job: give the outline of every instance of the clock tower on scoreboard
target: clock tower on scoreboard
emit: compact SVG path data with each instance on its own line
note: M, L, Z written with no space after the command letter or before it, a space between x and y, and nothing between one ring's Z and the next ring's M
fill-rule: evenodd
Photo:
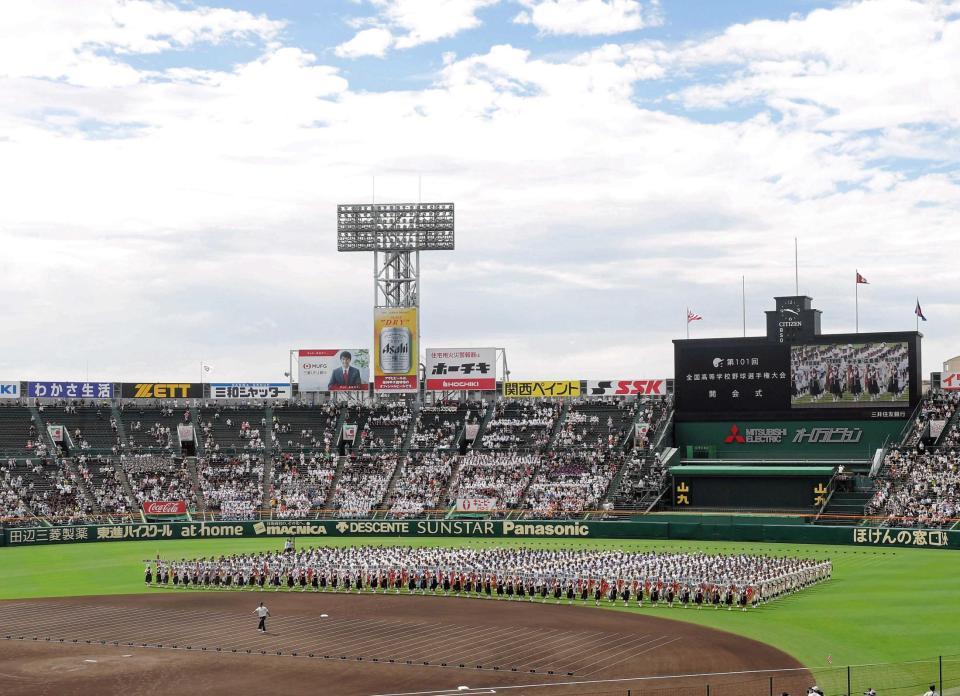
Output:
M821 331L820 323L821 311L811 307L812 298L807 296L785 296L774 298L776 303L776 309L766 311L767 321L767 339L773 343L789 344L806 341L820 335Z

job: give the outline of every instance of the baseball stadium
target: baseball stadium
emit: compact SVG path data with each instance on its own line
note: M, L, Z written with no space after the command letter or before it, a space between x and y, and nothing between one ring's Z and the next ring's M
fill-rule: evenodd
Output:
M960 243L960 5L957 0L326 0L8 0L0 5L0 600L0 696L960 696L960 371L956 249Z
M380 252L372 348L290 349L288 383L6 382L0 424L4 452L0 662L5 694L94 694L195 689L207 693L318 693L389 696L472 694L825 694L947 694L960 690L960 660L952 608L960 565L956 481L960 420L954 380L920 375L921 332L824 334L810 296L777 296L763 336L674 340L674 373L601 380L511 380L504 348L420 348L414 254L454 247L454 205L442 204L341 205L337 210L339 250Z

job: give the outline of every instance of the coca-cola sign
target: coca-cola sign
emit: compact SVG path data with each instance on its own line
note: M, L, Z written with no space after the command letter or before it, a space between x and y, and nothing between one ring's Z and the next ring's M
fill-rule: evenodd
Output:
M182 515L186 514L186 501L154 501L152 502L144 502L143 507L144 514L149 515Z

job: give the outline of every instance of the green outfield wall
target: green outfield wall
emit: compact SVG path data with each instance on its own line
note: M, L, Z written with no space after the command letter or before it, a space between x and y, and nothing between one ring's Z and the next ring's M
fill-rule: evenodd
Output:
M21 528L3 529L4 546L14 547L44 544L66 544L136 540L256 538L314 537L319 544L325 539L367 537L391 537L414 538L449 537L523 540L528 539L602 539L707 540L834 544L877 547L960 548L960 531L900 529L884 529L873 527L840 527L787 523L775 517L695 516L691 515L626 521L522 521L500 520L336 520L213 522L184 522Z

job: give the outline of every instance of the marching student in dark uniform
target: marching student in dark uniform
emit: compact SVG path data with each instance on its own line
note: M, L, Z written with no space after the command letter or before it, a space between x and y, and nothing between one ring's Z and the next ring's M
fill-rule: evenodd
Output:
M728 610L731 610L734 602L734 589L732 585L727 588L724 599L724 602Z
M694 597L694 601L698 609L702 609L704 594L702 586L697 586Z
M575 597L573 581L568 579L566 591L566 596L568 603L568 605L572 605L573 601Z
M505 592L506 592L509 601L513 600L514 590L513 582L512 578L508 578L506 582Z
M611 604L615 604L617 597L618 592L616 584L611 584L609 590L608 599Z
M438 579L436 573L431 573L430 585L430 589L431 593L436 593L438 586Z
M540 594L542 603L546 602L549 590L547 582L545 580L540 583Z
M712 602L715 609L719 609L722 602L721 592L719 586L715 585L712 589Z
M681 588L680 599L681 603L684 609L688 607L690 599L690 591L689 586L685 585Z
M628 606L629 601L631 592L630 588L629 583L624 582L623 587L621 591L621 598L624 602L624 606Z
M602 587L602 583L598 582L594 584L594 596L595 606L600 606L600 601L603 595ZM593 583L593 581L590 582Z
M152 567L150 563L148 562L145 567L144 573L145 585L149 586L152 582L153 578Z
M451 587L451 583L450 579L449 574L445 573L443 575L443 592L446 597L448 595Z
M533 577L530 577L527 581L527 592L529 601L533 602L535 598L535 582Z
M669 607L673 607L674 600L675 596L675 590L673 585L668 583L665 592L665 598Z
M312 590L315 592L319 591L320 581L320 572L312 572L311 582Z
M504 592L504 583L502 575L498 575L496 578L496 592L498 600L503 598Z
M589 592L588 583L584 582L581 577L578 581L580 598L581 602L585 603L588 599Z
M459 597L462 589L461 577L459 573L455 573L454 575L453 588L454 593L455 591L455 596Z
M484 587L484 592L487 599L491 599L493 587L491 579L489 575L485 578Z

